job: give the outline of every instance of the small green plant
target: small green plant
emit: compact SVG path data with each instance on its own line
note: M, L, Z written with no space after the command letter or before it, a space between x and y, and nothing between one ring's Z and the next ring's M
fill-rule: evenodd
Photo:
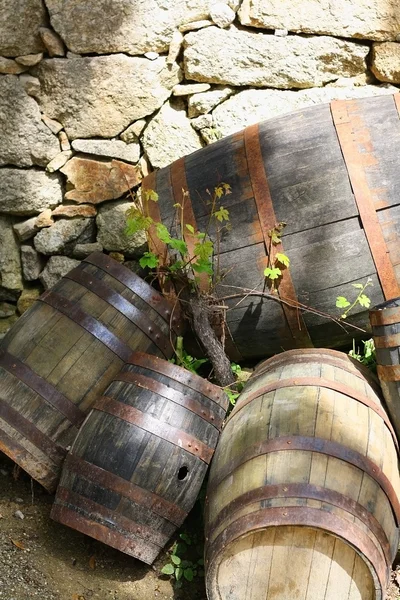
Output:
M341 315L341 319L346 319L348 315L351 311L357 304L364 308L369 308L371 303L370 299L365 293L365 291L368 287L373 285L371 278L368 278L365 284L360 283L356 283L352 284L354 288L358 289L359 291L355 300L351 303L346 297L342 296L338 296L336 299L336 307L341 309L345 309Z
M191 534L184 532L179 535L180 540L174 543L170 552L170 562L166 563L161 570L161 574L168 575L175 581L175 587L178 588L182 587L184 581L191 582L197 577L204 577L204 561L202 557L202 547L198 542L196 534Z
M353 340L353 349L349 351L349 356L358 361L369 368L374 372L376 372L376 352L373 337L365 341L362 341L363 345L361 352L359 346L356 351L355 340Z
M171 359L170 362L177 364L181 366L194 373L199 374L200 367L204 364L209 363L209 360L205 358L196 358L187 353L183 346L183 338L180 336L178 336L176 341L175 354L175 358Z
M279 222L272 229L268 231L268 236L270 239L268 254L268 265L264 270L264 276L269 280L271 291L276 291L279 285L279 281L283 274L283 270L289 268L290 264L290 260L288 256L281 252L276 252L276 247L282 244L281 236L286 225L286 222Z

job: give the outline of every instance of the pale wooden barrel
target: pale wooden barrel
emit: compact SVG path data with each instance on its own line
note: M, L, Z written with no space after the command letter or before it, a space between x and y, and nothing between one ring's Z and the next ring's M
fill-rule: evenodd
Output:
M211 467L206 506L206 587L209 600L379 600L384 598L390 567L398 548L400 507L399 500L400 484L394 431L382 406L375 380L357 363L344 354L330 350L305 349L292 351L279 355L260 365L242 393L222 433Z

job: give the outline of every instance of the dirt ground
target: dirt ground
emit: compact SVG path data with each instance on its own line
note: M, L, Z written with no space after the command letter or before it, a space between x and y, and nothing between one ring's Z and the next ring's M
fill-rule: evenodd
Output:
M168 560L168 555L165 551L152 567L51 520L49 516L53 499L43 488L34 482L22 471L14 469L14 463L0 452L0 600L205 600L206 596L202 580L186 582L180 590L175 590L168 576L162 575L159 571ZM196 523L195 515L188 519L189 523ZM23 519L19 518L17 510L24 515Z

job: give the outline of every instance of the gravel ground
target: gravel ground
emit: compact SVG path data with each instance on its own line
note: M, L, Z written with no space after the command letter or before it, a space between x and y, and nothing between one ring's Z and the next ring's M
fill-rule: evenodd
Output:
M205 600L206 596L202 580L186 583L181 590L175 590L168 577L161 575L160 569L169 559L165 551L152 567L53 521L49 517L53 497L21 471L0 452L0 600L132 600ZM195 526L196 516L191 516L186 526Z

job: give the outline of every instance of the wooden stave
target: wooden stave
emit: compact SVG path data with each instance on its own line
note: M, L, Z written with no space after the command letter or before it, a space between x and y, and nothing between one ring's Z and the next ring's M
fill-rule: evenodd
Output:
M206 562L207 569L206 567L207 590L209 600L224 600L225 596L220 595L216 581L217 574L219 570L223 553L227 556L231 556L229 541L225 535L225 531L230 525L232 528L239 518L246 520L246 515L250 516L254 514L254 512L260 509L261 504L255 502L255 498L253 498L253 504L251 504L251 487L249 483L250 480L248 475L243 484L243 490L246 491L246 483L248 486L249 502L247 510L246 506L242 507L242 512L236 507L237 512L230 514L230 519L225 515L216 522L215 519L220 517L221 507L226 507L226 496L229 492L230 486L234 485L235 476L238 482L240 477L245 477L245 474L260 469L259 463L252 461L254 464L246 463L246 470L233 471L225 480L226 485L223 487L220 482L218 485L218 475L220 467L226 463L226 458L220 459L221 453L223 453L224 435L226 435L228 440L234 439L236 430L236 438L240 432L249 416L251 404L242 409L244 414L247 409L247 415L243 414L240 418L240 411L236 418L242 420L236 423L236 428L233 428L234 424L234 417L231 421L231 426L228 422L225 428L215 454L211 469L207 493L206 514L206 556L207 560L212 562ZM275 487L280 489L280 494L276 489L274 494L267 496L274 498L269 502L275 502L276 509L274 509L282 514L282 511L287 512L286 506L291 506L288 503L280 505L279 502L280 500L278 496L285 495L282 491L282 489L287 490L288 485L290 488L290 482L285 483L283 479L282 481L278 482ZM388 571L389 563L385 568L381 567L381 575L377 579L375 569L371 565L370 572L375 573L374 577L377 584L376 592L378 597L382 597L382 581ZM397 550L398 531L396 527L395 522L392 517L392 525L394 525L395 536L392 535L389 552L391 560L393 560ZM378 515L372 516L374 522L378 532L378 537L382 538L383 532L382 522L377 523ZM345 540L344 532L346 527L346 514L344 513L341 517L345 517L345 519L341 528L341 534L334 533L332 534L344 538ZM260 531L264 530L267 531L270 526L277 525L272 519L268 526L266 522L262 525L260 520ZM231 443L231 450L234 451L236 447L240 449L243 442L238 439L236 439L235 446ZM257 415L257 419L263 418L258 406L254 406L254 410ZM292 504L294 507L299 506L301 496L297 495L297 499L293 500L294 504ZM215 548L215 541L218 537L222 538L219 548ZM385 535L388 536L388 532L391 528L386 521L385 528ZM279 369L279 362L282 361L282 357L276 356L277 370ZM385 494L380 494L381 501L387 501ZM223 501L216 504L216 496L219 495L222 500ZM361 514L366 507L364 497L363 506L365 508L359 507ZM232 598L236 598L238 593L233 590L232 593ZM324 350L320 350L322 361L324 358ZM298 367L298 371L305 368L302 363ZM247 535L251 537L251 536L256 533L247 531ZM388 549L386 549L386 561L384 560L387 564L388 558ZM267 487L274 487L268 479L268 481ZM290 524L289 518L286 518L287 526L291 525ZM396 489L397 495L400 488L399 489L398 481ZM359 551L353 543L353 548L356 552ZM247 435L251 435L251 429L247 431ZM302 526L307 525L307 522L302 521ZM280 441L276 438L272 438L271 441ZM307 487L305 483L298 486L302 487ZM300 439L295 434L294 440ZM268 469L274 468L269 463ZM288 447L289 455L293 454ZM337 464L343 464L342 461L337 461ZM304 506L302 504L299 510L300 512ZM232 549L236 542L232 541ZM344 362L347 358L345 355L343 355ZM293 356L297 351L291 351ZM227 457L231 454L222 454ZM267 402L267 396L263 398ZM211 512L214 516L214 518L210 516ZM274 358L270 359L273 364ZM290 368L290 362L289 365L285 368ZM265 591L262 597L265 598ZM319 527L323 527L322 522ZM226 549L224 549L223 545L226 545ZM365 563L369 563L368 558ZM253 495L256 490L253 489ZM243 578L246 575L242 573ZM285 521L284 517L281 522ZM234 494L231 498L235 498ZM379 538L375 537L375 541ZM318 353L318 350L313 351ZM282 443L285 442L283 438ZM392 444L392 448L394 448L393 443ZM238 540L242 539L240 536ZM218 550L220 553L218 556ZM298 524L300 525L301 520ZM296 433L301 433L301 431ZM296 496L296 494L291 495ZM267 504L266 506L271 506Z
M93 408L81 429L65 462L51 517L85 533L149 564L153 562L176 528L180 526L195 502L208 467L209 459L199 458L193 448L186 448L183 435L174 444L125 419L122 407L132 407L178 429L207 445L213 453L220 432L215 425L185 407L145 389L144 384L140 386L122 380L117 376ZM164 544L148 545L141 535L118 528L120 536L119 542L108 538L107 519L100 516L107 508L112 511L115 523L129 519L140 528L154 528L156 535L163 536ZM189 374L191 381L186 385L177 383L177 370L182 368L165 362L162 375L149 368L148 373L157 382L165 379L170 366L172 390L178 394L178 388L186 388L190 398L196 384L204 388L204 384L196 374ZM225 402L218 387L207 384L208 394L202 397L210 404L219 406L222 415L226 413ZM104 412L103 400L114 399L120 406L119 416ZM123 371L135 373L135 352L130 363L124 366ZM189 468L188 476L180 481L177 476L182 465ZM95 519L84 505L91 502L98 506ZM67 493L74 496L72 503L65 499ZM82 463L71 470L71 461ZM156 508L158 503L167 503L167 507ZM118 440L119 451L114 444L113 440ZM182 373L181 378L187 377L188 373ZM152 367L153 357L148 358ZM172 481L162 481L169 477Z
M383 300L383 295L376 268L364 230L359 222L359 213L338 139L341 115L335 119L334 105L321 105L261 123L259 127L259 141L266 171L276 219L288 223L283 238L284 249L292 261L291 274L300 301L332 314L339 315L334 302L337 295L354 296L352 284L372 278L374 286L367 289L373 305ZM151 175L149 181L159 194L158 206L163 222L169 227L174 221L173 204L181 200L174 195L174 177L187 182L195 218L200 231L207 226L206 203L197 199L205 188L211 189L221 181L230 182L233 194L223 199L223 205L229 209L233 231L223 239L221 259L224 267L236 269L227 278L226 283L253 289L262 278L262 266L266 266L265 248L250 177L251 161L246 154L246 130L198 151L179 161L183 172L175 176L176 163ZM399 263L394 226L400 219L395 183L398 166L391 150L400 140L400 127L397 107L393 96L341 102L338 108L361 122L355 135L365 136L365 166L361 154L357 157L370 185L367 191L376 210L393 266ZM250 298L228 314L228 324L238 351L245 358L256 358L297 347L287 329L287 323L279 305L269 301L260 306L256 298ZM356 330L344 332L328 319L306 313L304 318L315 347L340 347L362 337ZM361 309L347 320L369 330L367 311ZM250 344L247 333L250 328L254 334ZM337 251L341 259L331 258ZM400 270L395 266L398 280ZM302 199L307 198L307 208ZM231 306L237 301L227 301Z
M370 310L370 318L373 338L375 343L377 364L377 371L388 412L391 418L394 427L398 436L400 435L400 409L399 405L400 389L400 369L399 344L395 341L400 331L400 298L396 298L376 306Z
M4 451L16 462L50 491L55 491L61 467L60 462L48 461L42 452L28 441L35 433L34 423L56 448L59 444L63 449L70 446L88 410L130 356L133 350L140 349L162 354L158 341L151 337L158 331L169 345L169 320L172 315L164 315L163 311L172 309L159 293L144 282L142 287L149 298L149 311L152 321L132 305L132 309L145 321L149 321L156 332L146 333L105 301L67 276L56 285L51 292L47 292L21 317L3 340L0 358L1 394L3 401L17 409L21 416L32 422L32 429L28 437L20 432L15 424L1 420L0 425L8 441L3 443ZM74 271L96 284L98 280L104 289L106 284L111 292L124 303L137 301L143 308L145 301L106 271L109 266L116 276L131 280L130 272L110 258L95 252ZM93 334L48 303L53 298L65 305L84 306L83 317L95 327L99 327L108 347ZM60 406L51 400L56 395L63 397L67 410L60 413ZM22 379L12 366L17 364L29 373ZM39 380L55 393L43 394L43 386L36 385ZM85 316L91 312L96 317L90 320ZM91 370L84 368L84 364L91 364ZM40 469L34 461L43 465ZM10 437L14 439L13 445L9 441ZM4 355L9 357L4 364ZM179 331L177 322L173 326ZM31 334L28 340L26 330ZM96 279L96 269L100 276Z

